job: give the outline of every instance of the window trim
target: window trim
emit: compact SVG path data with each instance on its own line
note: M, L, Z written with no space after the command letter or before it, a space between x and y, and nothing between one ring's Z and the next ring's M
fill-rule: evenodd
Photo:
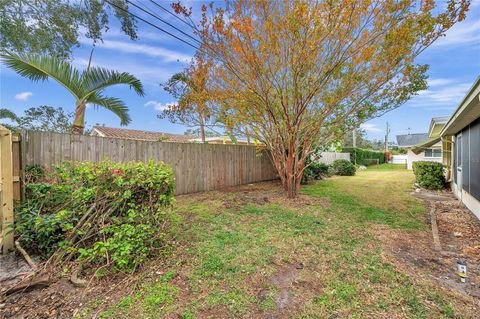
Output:
M424 158L433 159L439 159L443 158L443 150L440 148L428 148L424 150ZM435 154L434 150L440 150L439 156L433 156ZM427 150L431 150L432 152L431 151L432 156L428 156L427 155Z

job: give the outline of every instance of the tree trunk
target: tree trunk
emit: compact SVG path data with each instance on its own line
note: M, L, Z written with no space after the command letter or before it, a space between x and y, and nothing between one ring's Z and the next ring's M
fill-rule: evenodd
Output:
M73 125L72 128L72 133L75 134L83 134L84 130L85 122L85 116L86 104L84 103L79 103L81 104L77 104L75 112Z
M303 175L303 171L305 167L305 160L296 152L289 153L285 154L271 150L271 159L276 169L282 183L282 185L285 191L285 196L288 198L294 198L298 196L298 192Z
M199 113L199 122L201 138L202 142L205 143L206 141L205 130L205 126L203 117L201 113Z
M285 192L287 198L293 198L297 197L300 185L304 163L299 160L295 160L299 154L292 153L294 154L286 154L282 156L278 157L272 157L274 164L281 179L282 184L284 188ZM284 163L284 165L281 164Z
M287 178L285 182L284 186L286 193L286 197L289 198L293 198L297 197L298 193L298 184L295 178Z

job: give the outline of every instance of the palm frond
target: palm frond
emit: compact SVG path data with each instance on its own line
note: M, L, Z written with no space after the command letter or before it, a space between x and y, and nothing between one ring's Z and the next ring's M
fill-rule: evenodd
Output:
M50 78L54 79L78 98L82 96L82 90L79 72L68 63L55 57L35 54L20 54L10 53L1 53L0 55L6 66L12 69L20 75L35 81L44 81Z
M90 103L95 105L100 106L112 112L117 115L120 119L120 125L128 125L131 121L131 119L128 112L128 108L123 101L117 98L111 97L106 97L97 92L90 95L85 101L86 103Z
M123 84L127 85L137 93L138 95L143 96L144 94L143 86L140 80L134 76L129 73L125 72L121 72L110 70L103 68L93 67L81 74L84 81L87 92L86 95L90 95L102 90L110 86L119 84Z
M4 108L0 108L0 119L7 119L18 122L18 118L16 114L8 109Z
M172 76L169 81L174 82L182 82L186 84L189 82L189 78L188 77L185 73L181 72L179 73L177 73Z

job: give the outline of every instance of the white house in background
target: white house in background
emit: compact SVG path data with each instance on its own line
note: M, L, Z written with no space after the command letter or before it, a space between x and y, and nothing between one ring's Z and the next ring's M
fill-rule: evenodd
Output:
M420 161L442 162L442 142L436 140L438 137L442 129L450 118L448 117L438 117L432 118L428 133L420 133L401 135L396 135L398 146L401 148L407 149L407 168L411 170L413 167L413 162ZM417 154L412 151L412 148L417 145L430 142L428 141L433 141L429 146Z

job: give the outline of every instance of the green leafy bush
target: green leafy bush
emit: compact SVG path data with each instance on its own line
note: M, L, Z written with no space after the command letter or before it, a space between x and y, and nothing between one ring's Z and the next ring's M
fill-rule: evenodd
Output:
M379 164L385 163L385 155L383 151L379 151L367 150L359 148L343 148L342 152L346 152L350 153L350 159L352 163L359 165L371 165L375 162L371 160L377 159Z
M334 170L336 175L345 176L351 176L355 175L356 169L354 165L349 161L344 159L338 159L340 160L335 160L332 165L332 167Z
M107 264L115 269L125 271L134 269L141 264L158 248L162 246L169 221L165 207L173 202L174 182L172 169L167 164L150 162L146 163L117 163L107 160L97 163L84 162L80 163L67 162L41 174L35 174L35 183L25 184L26 200L16 208L16 230L22 245L31 252L44 258L55 254L55 260L64 261L75 259L94 266Z
M322 163L318 163L314 162L316 163L310 163L308 164L309 166L305 168L304 173L302 179L302 184L306 184L311 181L314 180L322 179L324 177L329 177L333 175L334 175L332 170L329 165Z
M421 187L428 189L440 189L444 188L446 183L443 171L443 167L442 163L426 161L418 161L413 163L413 170L416 179L416 183Z

